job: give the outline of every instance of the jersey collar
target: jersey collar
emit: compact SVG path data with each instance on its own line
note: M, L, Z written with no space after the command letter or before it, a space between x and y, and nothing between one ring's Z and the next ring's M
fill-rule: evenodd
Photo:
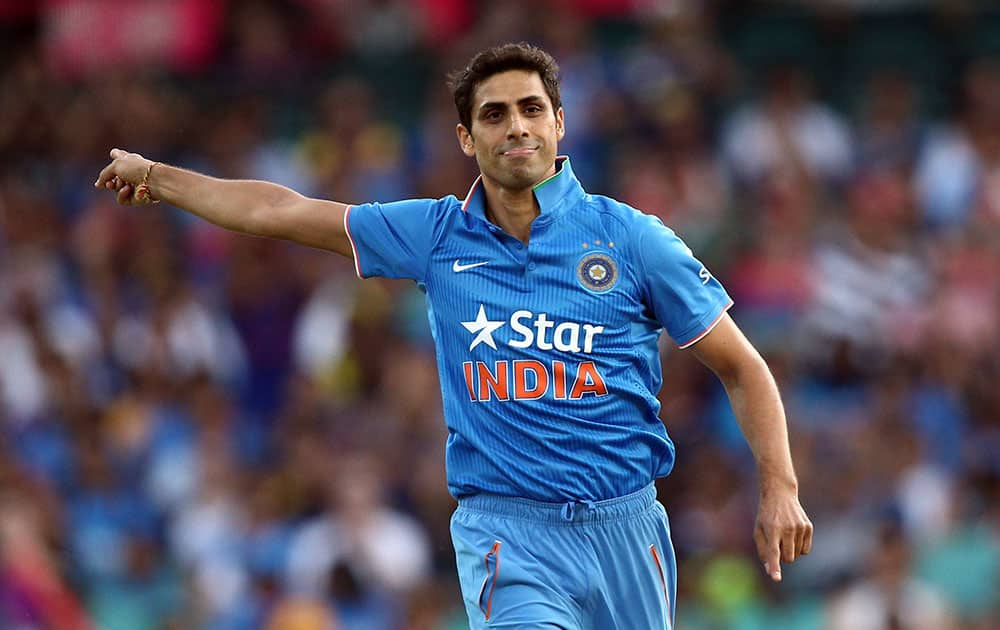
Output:
M555 161L556 171L553 175L535 185L533 191L541 209L541 214L535 221L544 223L554 219L583 198L585 191L573 172L569 158L565 156L558 156ZM485 195L482 187L481 174L473 183L462 205L462 209L485 220Z

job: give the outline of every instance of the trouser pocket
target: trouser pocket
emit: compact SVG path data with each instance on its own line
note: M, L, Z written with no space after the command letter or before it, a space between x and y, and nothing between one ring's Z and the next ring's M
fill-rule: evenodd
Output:
M502 543L497 539L493 544L489 552L484 555L484 563L486 572L478 599L479 607L485 617L486 622L490 620L491 615L493 594L495 589L499 573L499 554Z

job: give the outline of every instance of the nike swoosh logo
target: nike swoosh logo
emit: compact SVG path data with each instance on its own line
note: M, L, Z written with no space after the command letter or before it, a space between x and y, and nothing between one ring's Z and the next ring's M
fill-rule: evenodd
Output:
M468 264L460 264L459 259L456 259L453 264L452 269L456 273L460 272L476 267L488 264L489 261L480 262Z

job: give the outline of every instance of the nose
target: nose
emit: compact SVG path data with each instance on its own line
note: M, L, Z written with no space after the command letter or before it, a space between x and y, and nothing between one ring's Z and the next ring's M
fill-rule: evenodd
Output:
M508 132L508 138L525 137L529 134L528 133L524 118L520 113L516 112L511 114L510 121L510 126Z

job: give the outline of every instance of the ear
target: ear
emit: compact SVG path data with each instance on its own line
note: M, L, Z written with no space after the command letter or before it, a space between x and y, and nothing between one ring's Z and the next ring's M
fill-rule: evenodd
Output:
M565 134L565 128L564 111L561 106L556 113L556 125L557 139L561 141Z
M474 157L475 153L474 140L470 131L463 126L460 122L456 127L456 132L459 144L462 151L467 157Z

